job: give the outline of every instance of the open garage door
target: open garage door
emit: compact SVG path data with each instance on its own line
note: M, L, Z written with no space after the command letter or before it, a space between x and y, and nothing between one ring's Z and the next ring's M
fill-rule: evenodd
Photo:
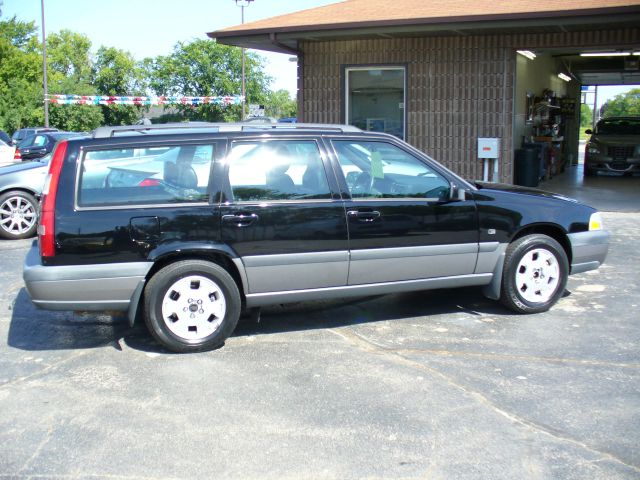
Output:
M531 55L518 54L517 59L514 131L514 145L538 148L543 156L540 188L557 192L592 203L599 202L596 206L606 210L637 209L640 204L640 174L631 175L629 164L640 158L640 135L634 135L637 123L633 119L612 124L609 137L612 141L588 144L589 135L584 130L595 130L592 125L580 125L580 108L583 103L589 106L594 116L594 125L602 115L607 116L617 112L607 111L600 108L612 95L640 87L640 45L625 45L612 48L590 47L551 49L544 51L530 51ZM607 161L589 170L585 174L583 157L586 148L587 155L602 155ZM553 162L559 161L562 167L554 168ZM638 115L631 112L626 115Z

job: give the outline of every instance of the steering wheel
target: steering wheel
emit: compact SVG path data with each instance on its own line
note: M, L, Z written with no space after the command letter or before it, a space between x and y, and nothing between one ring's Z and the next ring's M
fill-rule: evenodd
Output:
M359 174L354 183L353 188L354 193L369 194L371 193L373 187L374 177L369 173L365 171Z

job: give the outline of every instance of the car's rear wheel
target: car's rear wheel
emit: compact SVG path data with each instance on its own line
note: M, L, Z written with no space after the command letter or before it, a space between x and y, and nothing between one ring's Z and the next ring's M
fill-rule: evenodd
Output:
M38 203L36 199L28 193L21 191L11 191L0 195L0 237L8 239L21 239L28 238L34 235L37 229Z
M519 313L534 313L546 311L561 297L565 289L569 269L567 256L562 246L555 240L548 236L540 234L531 234L523 237L515 241L507 248L503 273L501 299L502 303L509 308Z
M176 352L188 352L209 350L222 346L225 340L235 329L241 311L241 301L238 287L229 273L219 265L210 262L198 260L185 260L168 265L157 272L148 283L145 289L145 321L153 336L165 347Z

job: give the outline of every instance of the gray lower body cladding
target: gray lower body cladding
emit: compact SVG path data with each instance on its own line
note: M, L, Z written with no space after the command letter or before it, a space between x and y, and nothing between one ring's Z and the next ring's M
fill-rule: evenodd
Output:
M41 265L38 249L34 244L26 256L23 271L24 282L34 304L39 307L50 310L84 310L91 311L118 310L127 311L137 288L145 278L153 264L149 262L141 262L95 265L45 266Z
M571 270L571 274L576 274L599 268L604 262L608 251L610 234L606 231L602 230L592 231L569 234L568 237L571 244L572 253Z
M322 299L374 295L441 288L450 288L470 286L486 286L485 293L490 298L498 298L506 245L490 242L479 246L465 245L443 246L418 249L391 249L387 251L369 251L351 252L351 259L347 252L315 253L308 258L303 255L292 255L289 263L288 255L257 257L234 262L241 272L248 307ZM23 276L28 291L35 305L48 310L85 310L94 311L117 310L134 312L152 262L139 262L97 265L43 266L40 261L38 250L34 243L25 260ZM604 261L608 250L609 234L605 231L574 233L568 236L572 247L571 274L598 268ZM424 272L430 270L429 278L417 278L416 264ZM352 272L349 266L351 261L356 267ZM415 276L401 278L403 273ZM366 271L372 272L367 282ZM305 260L313 260L309 266Z

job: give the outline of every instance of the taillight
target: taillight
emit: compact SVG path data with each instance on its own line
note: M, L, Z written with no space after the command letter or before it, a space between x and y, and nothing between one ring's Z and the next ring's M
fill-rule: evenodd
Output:
M22 159L21 153L19 149L17 148L16 147L14 154L14 161L21 161Z
M60 175L67 148L67 140L62 140L55 146L50 164L49 171L42 192L41 210L38 229L40 254L43 257L51 257L55 256L55 212L56 198L59 180Z
M146 178L139 183L138 186L144 187L155 186L159 186L161 182L157 179L151 178Z

